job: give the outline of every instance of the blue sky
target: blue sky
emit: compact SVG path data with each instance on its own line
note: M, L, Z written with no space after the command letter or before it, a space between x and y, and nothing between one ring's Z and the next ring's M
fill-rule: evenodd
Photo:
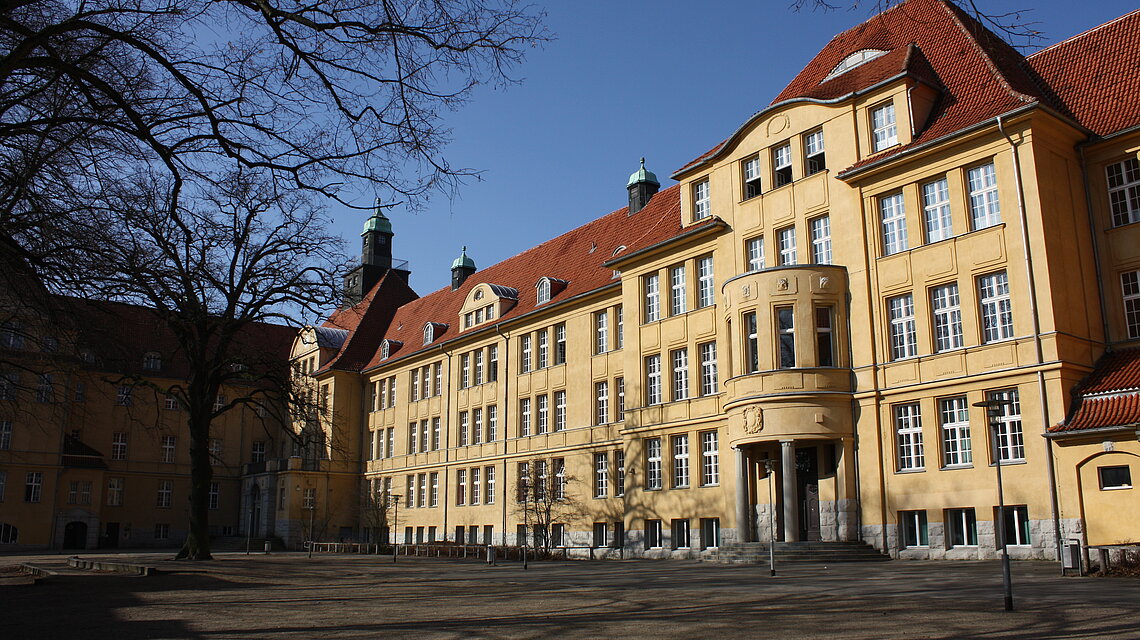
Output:
M438 196L420 212L410 213L400 206L387 211L395 230L394 257L410 261L412 287L422 295L449 284L450 264L463 246L482 269L626 204L625 182L642 155L666 188L670 173L723 139L753 113L766 105L835 34L868 18L873 1L857 9L824 13L791 11L786 0L627 3L610 0L565 0L546 4L548 26L558 39L535 51L514 74L525 81L500 92L486 87L458 112L447 114L444 126L452 129L453 141L445 153L451 165L482 169L482 180L468 182L454 201ZM1077 4L1058 0L980 0L980 5L997 13L1033 6L1026 15L1044 35L1045 46L1137 9L1135 0L1099 0ZM334 207L335 233L344 234L350 253L359 250L359 233L367 213ZM373 194L361 194L362 203L370 202Z

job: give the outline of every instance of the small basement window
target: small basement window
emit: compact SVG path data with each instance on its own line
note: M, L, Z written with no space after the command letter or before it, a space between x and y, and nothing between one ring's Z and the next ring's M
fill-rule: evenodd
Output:
M1099 483L1101 490L1125 489L1132 488L1130 472L1130 467L1126 465L1118 466L1106 466L1098 467Z

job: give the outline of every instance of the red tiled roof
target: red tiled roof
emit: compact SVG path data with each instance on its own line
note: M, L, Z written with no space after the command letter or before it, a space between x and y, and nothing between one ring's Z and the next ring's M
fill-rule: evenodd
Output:
M683 230L681 226L679 184L658 192L644 208L631 216L627 215L628 208L620 209L485 269L476 272L457 290L444 288L403 305L396 312L386 332L377 338L398 341L403 344L382 363L393 362L435 346L458 335L459 312L471 289L482 282L516 288L519 292L519 302L501 316L500 321L515 318L537 309L535 285L541 277L547 276L567 281L566 287L555 295L549 305L619 282L613 278L613 270L602 264L613 258L618 247L625 246L620 255L627 255L679 235ZM450 324L441 340L438 330L436 340L429 346L422 345L422 328L427 321ZM381 365L380 353L377 349L364 369Z
M798 99L834 99L871 86L904 71L925 81L945 88L944 95L929 118L927 126L908 144L859 162L849 170L953 133L1021 106L1040 101L1042 92L1022 64L1025 58L1009 45L953 4L942 0L908 0L834 37L773 101L772 105ZM827 75L847 56L863 49L885 50L889 53L824 82ZM711 155L706 154L684 167L688 168ZM919 57L909 55L913 44Z
M1140 9L1037 52L1027 58L1028 65L1039 77L1046 90L1062 109L1095 133L1102 136L1140 124L1140 77Z
M1049 432L1071 432L1103 427L1140 424L1140 348L1129 348L1107 353L1099 360L1093 370L1077 387L1078 399L1065 422L1050 427Z
M348 330L349 334L341 346L340 351L321 369L359 370L372 356L378 348L383 332L400 306L415 300L417 296L401 275L388 270L357 305L333 313L323 326Z

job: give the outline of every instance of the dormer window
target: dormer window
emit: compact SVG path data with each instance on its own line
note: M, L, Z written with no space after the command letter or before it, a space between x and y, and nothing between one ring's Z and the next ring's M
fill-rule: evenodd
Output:
M550 280L547 278L542 278L537 285L537 304L544 304L549 302L551 297L551 291Z
M710 188L709 181L707 178L693 184L692 190L693 214L693 220L696 221L709 217L711 212Z
M898 140L894 102L888 102L871 110L872 132L872 148L875 153L898 144Z
M428 345L440 336L446 329L448 325L434 322L428 322L424 324L423 333L423 344Z
M142 368L147 371L157 371L161 369L162 364L161 355L156 352L147 352L144 356Z
M855 52L849 55L840 62L821 82L821 84L830 80L874 59L887 53L886 51L873 49L864 49Z
M399 341L386 339L381 343L380 352L381 360L389 358L393 352L397 350L403 344Z

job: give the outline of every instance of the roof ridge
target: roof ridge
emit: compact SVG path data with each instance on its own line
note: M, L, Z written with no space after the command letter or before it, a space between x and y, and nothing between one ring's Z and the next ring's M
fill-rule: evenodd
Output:
M998 68L989 52L980 44L975 36L966 26L958 12L953 9L943 0L938 0L938 4L946 11L953 21L961 30L971 45L983 59L985 65L1003 88L1013 97L1024 102L1029 103L1041 101L1039 97L1035 97L1014 89L1006 75ZM979 24L983 30L988 31L984 26ZM1023 60L1026 56L1021 56Z
M1089 28L1079 33L1057 42L1025 56L1027 60L1049 51L1062 45L1069 44L1076 40L1122 21L1136 14L1140 14L1140 9L1136 9L1109 21Z

